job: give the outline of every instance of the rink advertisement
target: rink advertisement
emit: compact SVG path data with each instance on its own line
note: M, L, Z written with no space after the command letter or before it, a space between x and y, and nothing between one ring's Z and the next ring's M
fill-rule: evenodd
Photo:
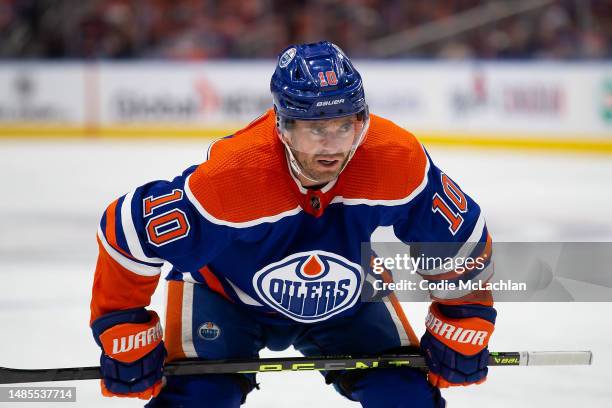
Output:
M414 130L482 135L522 134L564 138L580 136L603 137L610 128L601 118L598 96L607 66L546 64L434 63L367 62L359 63L367 90L367 98L371 111ZM225 62L209 62L202 64L101 64L98 70L100 123L106 125L193 127L232 128L249 122L271 106L268 78L273 66L271 62L261 61L247 63Z
M92 97L87 94L86 87L85 69L82 65L74 64L28 64L6 63L0 66L0 128L10 125L31 126L38 126L41 133L49 126L83 126L86 120L87 99Z
M235 63L175 64L171 63L143 64L101 64L99 68L100 108L100 121L105 124L122 125L141 125L154 124L162 126L197 127L213 126L218 127L228 127L244 122L248 122L270 107L271 102L267 85L270 63L253 63L247 65Z
M55 126L54 135L75 136L146 137L218 137L227 135L248 123L270 107L269 78L274 61L261 60L244 62L228 61L187 62L63 63L6 64L0 67L0 137L49 135L49 126ZM452 144L458 143L538 146L577 148L612 151L610 111L610 65L605 63L564 64L560 63L527 63L358 61L367 89L367 98L371 112L388 118L416 133L425 141Z
M492 244L492 255L483 255L483 244L472 244L469 252L456 248L456 244L440 243L413 243L409 245L395 242L377 242L362 245L362 267L368 272L361 300L372 301L380 300L393 291L401 301L429 301L435 299L446 301L460 300L479 292L490 291L495 301L600 302L612 302L612 278L607 270L612 261L612 245L608 243L578 242L555 243L549 242L500 242Z

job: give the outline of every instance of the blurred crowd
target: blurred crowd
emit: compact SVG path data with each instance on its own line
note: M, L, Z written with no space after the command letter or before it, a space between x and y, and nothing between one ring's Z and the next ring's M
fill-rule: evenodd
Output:
M87 58L123 59L130 58L196 59L217 58L266 58L274 56L288 44L328 39L337 43L350 55L355 57L442 58L600 59L612 57L612 0L532 0L534 7L511 15L461 28L458 20L469 23L477 20L473 11L488 13L486 8L499 1L519 7L530 4L528 0L237 0L0 0L0 58ZM434 33L450 27L452 33L388 52L384 52L385 38L401 33L409 44L412 34Z

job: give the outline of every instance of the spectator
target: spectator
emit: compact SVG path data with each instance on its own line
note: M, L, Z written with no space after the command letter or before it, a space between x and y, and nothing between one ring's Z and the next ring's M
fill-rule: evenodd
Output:
M11 58L29 57L114 58L150 57L176 59L239 58L268 58L274 56L285 44L317 41L324 38L341 44L351 56L368 57L373 55L370 45L375 40L428 23L444 20L457 14L485 5L492 0L310 0L152 0L144 2L137 0L0 0L0 56ZM410 51L396 57L445 58L459 59L472 58L544 58L551 59L610 58L612 43L612 0L592 0L580 3L572 0L558 0L531 12L516 15Z

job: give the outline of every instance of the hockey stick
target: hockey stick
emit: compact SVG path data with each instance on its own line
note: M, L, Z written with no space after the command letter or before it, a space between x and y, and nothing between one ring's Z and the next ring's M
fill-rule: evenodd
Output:
M165 375L185 375L208 374L272 372L291 371L324 371L381 368L408 367L425 368L426 364L422 354L395 354L371 357L339 356L277 358L222 360L191 360L168 363L164 369ZM546 352L490 352L489 366L576 365L590 365L592 361L592 351L548 351ZM99 366L86 367L57 368L45 369L17 369L0 367L0 384L4 384L99 379L100 375Z

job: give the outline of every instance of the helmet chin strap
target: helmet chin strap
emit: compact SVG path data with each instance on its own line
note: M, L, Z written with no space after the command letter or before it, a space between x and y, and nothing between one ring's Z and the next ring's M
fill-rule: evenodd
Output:
M279 132L279 136L282 142L285 147L286 155L290 165L291 169L298 175L303 177L309 181L316 183L319 183L320 181L308 176L294 155L291 148L290 148L282 137L279 130L277 128L277 132Z
M286 154L291 168L295 173L314 183L321 183L322 181L313 178L307 175L299 162L295 157L292 150L283 137L281 131L277 125L276 130L278 135L285 148ZM334 178L327 182L330 182L338 177L346 167L354 155L357 148L362 143L369 128L369 117L367 117L358 141L352 146L347 157L342 166Z

